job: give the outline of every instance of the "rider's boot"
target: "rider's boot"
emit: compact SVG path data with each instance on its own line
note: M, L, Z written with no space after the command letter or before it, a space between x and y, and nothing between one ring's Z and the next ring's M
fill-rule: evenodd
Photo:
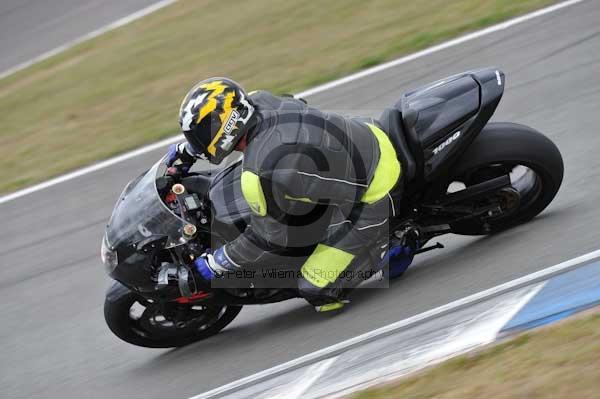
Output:
M390 249L384 261L388 261L389 271L389 278L392 279L399 277L408 269L414 259L415 253L419 247L418 232L414 230L405 232L405 233L401 239L392 239L390 242Z
M346 304L350 303L350 299L340 299L342 300L338 300L331 302L325 303L318 305L313 305L316 311L320 313L334 311L342 309Z
M338 288L333 288L324 290L313 286L305 280L301 280L299 286L303 298L311 305L312 305L317 312L328 312L342 309L346 304L350 303L346 290Z

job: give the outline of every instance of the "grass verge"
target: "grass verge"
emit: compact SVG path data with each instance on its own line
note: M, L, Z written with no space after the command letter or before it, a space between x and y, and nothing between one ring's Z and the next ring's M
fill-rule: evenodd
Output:
M176 114L182 97L195 81L211 76L227 76L238 80L249 90L261 88L279 92L294 92L429 46L433 44L554 2L550 0L444 0L414 1L380 0L369 2L354 0L319 2L277 2L265 0L233 3L215 0L193 1L183 0L143 19L97 38L0 81L0 169L4 171L0 184L0 193L5 193L173 134L177 131Z
M475 398L498 399L526 398L530 399L545 398L597 398L600 394L600 312L583 314L560 324L522 334L511 340L478 353L458 357L393 384L361 392L352 397L356 399L390 399L401 398L406 399L419 398L454 399Z

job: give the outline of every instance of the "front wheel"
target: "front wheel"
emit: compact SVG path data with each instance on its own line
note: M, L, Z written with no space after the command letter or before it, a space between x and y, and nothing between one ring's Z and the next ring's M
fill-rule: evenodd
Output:
M233 321L243 306L199 305L184 305L169 303L166 308L157 302L150 302L116 281L109 289L105 299L104 310L105 321L112 332L122 340L134 345L151 348L169 348L183 346L209 337L217 333Z
M478 218L468 218L451 224L452 231L457 234L470 235L483 235L493 233L528 221L544 210L554 198L562 183L564 168L562 157L556 145L547 137L533 129L523 125L511 123L491 123L486 126L451 170L451 182L467 187L508 174L512 186L495 194L493 198L486 198L489 203L499 204L498 213L490 217Z

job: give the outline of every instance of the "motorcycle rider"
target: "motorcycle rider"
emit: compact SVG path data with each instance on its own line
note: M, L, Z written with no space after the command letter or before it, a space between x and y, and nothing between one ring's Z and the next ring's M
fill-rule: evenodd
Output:
M299 292L318 312L343 308L349 291L369 276L368 272L379 270L381 262L389 259L392 274L402 272L412 262L413 248L398 246L389 249L388 219L395 214L397 207L390 192L400 186L401 167L390 139L373 121L363 121L317 110L298 98L276 96L264 91L246 93L238 83L226 78L211 78L200 82L187 93L180 107L179 122L187 142L170 146L166 161L167 165L186 172L198 158L219 165L234 149L244 153L241 181L242 194L253 213L249 225L235 240L195 260L196 272L208 281L237 270L254 269L259 265L279 265L294 248L310 248L309 256L302 257L298 285Z

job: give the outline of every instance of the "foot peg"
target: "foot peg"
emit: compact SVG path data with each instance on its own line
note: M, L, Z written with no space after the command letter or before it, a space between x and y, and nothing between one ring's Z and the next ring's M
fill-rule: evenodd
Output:
M437 249L441 249L445 248L444 245L439 242L438 242L434 245L430 246L419 249L414 252L415 256L417 254L419 254L433 250Z

